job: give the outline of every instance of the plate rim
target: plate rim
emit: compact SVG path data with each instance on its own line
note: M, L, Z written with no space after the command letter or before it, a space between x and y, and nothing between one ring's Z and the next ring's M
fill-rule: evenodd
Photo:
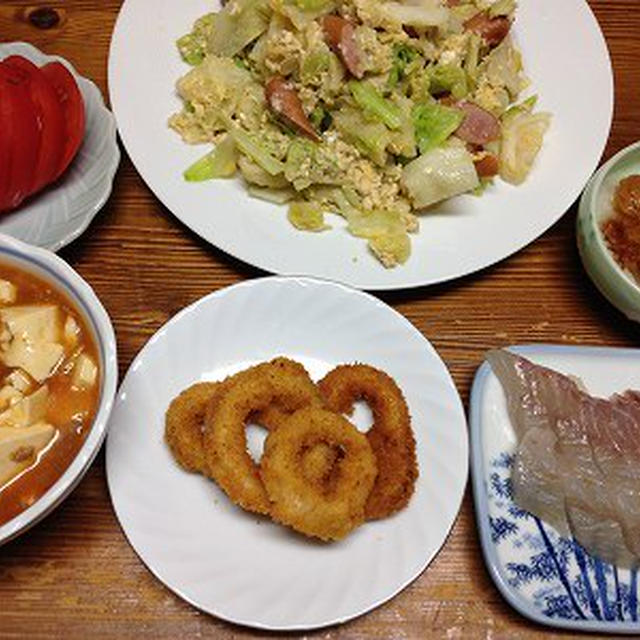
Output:
M498 559L496 546L491 539L491 535L487 524L489 515L485 460L482 447L483 425L481 413L487 384L493 374L489 363L484 358L474 376L470 396L469 424L471 447L471 465L470 474L476 523L479 535L485 565L494 583L501 595L513 609L525 617L546 627L567 629L598 633L603 632L625 634L638 634L640 630L640 622L623 621L571 620L550 618L529 605L527 601L509 586ZM580 346L546 343L522 343L524 344L505 345L504 349L528 357L533 357L537 355L558 354L610 355L614 353L624 357L638 358L640 350L628 347Z
M461 397L449 369L429 339L405 316L372 294L333 280L311 276L268 275L263 277L244 280L208 293L180 310L155 332L142 347L129 366L116 395L110 422L114 419L129 377L133 375L148 346L152 346L174 322L180 322L183 317L193 312L196 307L207 304L232 290L259 286L264 282L290 282L335 287L348 294L364 297L386 312L391 311L395 320L400 320L405 328L416 334L433 357L437 359L446 374L446 381L451 387L452 395L455 399L455 410L464 427L460 437L461 453L460 457L465 466L458 492L457 506L453 511L453 516L435 550L422 561L413 575L388 594L376 600L364 609L317 624L296 623L279 625L233 617L219 611L208 610L183 593L181 589L172 585L144 558L142 553L132 541L121 519L113 493L110 469L113 449L109 445L114 430L109 426L105 448L105 472L110 501L120 528L130 546L143 564L158 581L177 596L198 610L219 620L242 627L267 631L308 631L336 626L361 617L391 600L421 576L435 560L446 544L459 517L469 480L469 455L470 447L467 417Z
M606 104L602 109L603 120L607 124L598 134L597 149L588 172L571 191L564 190L558 198L557 211L533 237L501 253L498 257L484 258L461 272L433 278L420 273L409 279L401 277L399 282L383 282L367 273L351 278L347 276L343 281L351 287L367 291L391 291L412 290L450 282L473 275L500 263L532 244L563 218L579 198L587 182L600 164L610 136L615 106L615 80L609 48L598 20L587 0L575 0L585 11L593 31L593 44L598 47L599 61L605 63L607 79ZM120 89L116 89L116 51L119 44L118 35L122 30L126 12L138 0L124 0L115 23L108 56L108 84L110 98L122 142L137 172L159 203L184 226L212 247L229 257L264 272L287 276L297 275L281 266L276 272L274 265L268 266L268 260L244 257L245 252L234 246L223 246L214 238L207 237L206 233L174 212L165 193L161 197L151 185L151 177L143 173L139 167L144 164L139 153L132 155L131 149L135 146L130 137L131 131L122 127L123 118L119 115ZM336 275L309 272L308 276L336 280ZM362 246L358 254L366 253L366 247ZM399 265L395 270L402 270L403 266Z

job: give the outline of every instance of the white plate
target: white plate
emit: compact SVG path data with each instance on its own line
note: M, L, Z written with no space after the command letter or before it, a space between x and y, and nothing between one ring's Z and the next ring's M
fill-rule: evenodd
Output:
M188 70L176 51L175 40L189 31L195 19L213 9L211 0L125 0L117 22L110 51L109 78L111 100L123 142L135 166L154 193L183 223L220 249L244 261L277 274L325 276L363 289L393 289L430 284L462 276L497 262L528 244L552 225L569 208L596 167L607 139L612 116L613 80L607 48L595 18L584 0L520 0L515 33L523 52L527 74L532 80L532 90L539 94L539 108L553 112L553 123L536 167L526 184L517 189L501 182L481 198L466 195L446 203L422 218L420 235L413 237L412 258L403 266L388 271L369 254L363 241L346 233L343 220L331 215L334 230L318 234L298 232L286 221L285 208L250 198L239 180L185 183L181 172L205 152L201 146L187 146L167 126L168 117L182 107L174 89L176 80Z
M101 92L93 82L79 75L69 62L57 56L46 55L28 43L17 42L13 43L0 43L0 59L13 55L20 55L40 66L52 61L58 61L65 65L75 77L84 99L86 111L86 128L84 140L75 159L59 181L27 201L16 211L0 216L0 232L34 245L56 251L74 240L84 231L107 200L111 191L113 179L120 159L115 122L112 114L105 106Z
M466 423L462 405L448 371L431 345L406 319L374 297L337 284L312 279L274 277L250 281L213 293L178 314L150 340L131 366L116 401L107 444L107 477L116 514L130 543L152 572L174 592L204 611L233 622L268 629L309 629L342 622L368 611L393 597L423 571L443 544L458 512L467 478L468 454ZM340 543L322 544L302 538L284 527L236 508L212 481L180 470L163 442L164 414L170 399L194 381L219 379L248 365L283 354L301 361L316 380L338 363L361 361L388 371L403 389L413 418L420 475L410 505L392 518L365 524Z

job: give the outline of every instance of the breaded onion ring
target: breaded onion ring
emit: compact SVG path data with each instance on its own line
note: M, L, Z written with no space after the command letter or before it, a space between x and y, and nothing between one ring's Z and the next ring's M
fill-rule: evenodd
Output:
M284 413L292 413L298 409L311 405L319 406L321 402L319 391L302 365L286 358L276 358L270 362L261 364L239 373L226 380L224 392L214 395L209 402L205 419L205 428L203 441L208 474L215 480L232 501L249 511L265 514L269 513L270 503L260 477L258 468L247 451L245 425L251 415L263 411L272 405L276 406Z
M409 411L401 390L390 376L368 365L356 364L338 366L327 374L318 384L327 408L339 413L351 414L355 400L364 399L369 405L373 415L373 425L366 434L377 461L378 473L375 484L366 504L366 516L368 520L387 517L406 506L413 492L418 474L415 449L415 441L411 427Z
M165 439L176 461L187 471L202 473L206 467L204 452L202 444L204 420L207 407L210 399L219 389L221 383L213 382L202 382L191 385L172 400L166 412L165 421Z
M307 407L296 412L282 425L267 436L261 463L261 474L267 494L271 502L271 515L273 519L287 525L304 534L328 541L341 539L364 521L366 501L373 486L377 472L375 457L367 440L348 420L338 414L316 407ZM335 468L331 473L333 481L328 484L310 480L305 474L303 468L303 457L310 451L323 451L322 459L328 450L341 452L335 461Z

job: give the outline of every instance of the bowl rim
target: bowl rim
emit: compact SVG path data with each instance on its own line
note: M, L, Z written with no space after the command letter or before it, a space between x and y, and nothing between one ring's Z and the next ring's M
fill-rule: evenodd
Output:
M599 168L588 184L582 196L582 210L589 226L595 230L595 239L598 250L606 262L610 271L616 274L621 285L625 287L636 296L640 297L640 285L616 260L607 246L595 215L597 198L604 181L609 174L626 156L640 150L640 140L621 149Z
M10 236L0 233L0 259L5 258L10 262L15 260L31 264L38 276L50 282L70 298L76 307L81 312L94 335L102 363L102 377L99 404L91 427L80 449L70 464L49 489L33 504L0 527L0 546L13 539L37 523L54 509L70 494L89 468L100 449L107 432L108 422L113 405L118 381L117 346L114 329L108 313L89 284L67 263L51 251L27 244Z

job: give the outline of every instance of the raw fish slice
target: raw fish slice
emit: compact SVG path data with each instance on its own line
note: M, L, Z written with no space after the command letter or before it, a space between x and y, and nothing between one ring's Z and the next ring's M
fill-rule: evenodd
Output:
M486 356L494 372L501 382L505 390L509 415L518 439L530 428L551 428L557 419L570 418L577 407L583 394L574 380L552 370L537 366L529 361L502 350L492 350ZM549 411L553 412L550 416Z
M620 567L628 567L637 563L637 557L630 553L626 545L624 535L619 523L611 519L603 518L591 511L574 506L568 505L568 514L571 530L580 532L580 544L592 554L604 561Z
M523 509L535 514L562 532L568 532L565 507L563 482L558 465L558 457L554 449L557 439L551 429L534 427L528 430L519 444L512 469L512 483L515 502Z
M594 398L580 388L579 384L568 377L505 351L491 351L487 358L505 390L509 414L518 439L518 444L513 472L514 496L518 504L561 530L568 526L573 535L590 553L625 566L640 564L640 392L630 391L614 395L611 399Z

